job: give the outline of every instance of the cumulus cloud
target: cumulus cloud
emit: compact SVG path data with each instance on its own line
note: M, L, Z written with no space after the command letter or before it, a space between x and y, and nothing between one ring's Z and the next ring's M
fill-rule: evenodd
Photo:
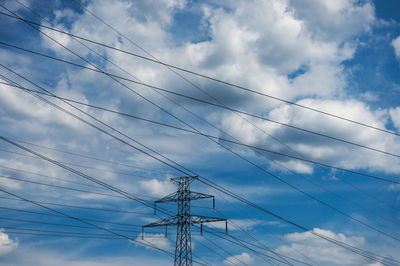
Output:
M359 256L326 241L313 235L309 232L302 233L293 233L285 235L285 240L290 243L287 245L280 246L276 251L286 255L291 254L295 256L297 250L305 254L313 260L325 265L362 265L362 261ZM363 237L353 236L348 236L344 234L318 228L314 228L313 232L345 243L357 247L361 247L365 244L365 240Z
M363 265L368 266L372 265L377 266L382 265L380 262L370 261L356 254L346 250L323 239L315 236L310 231L297 233L291 233L284 236L285 239L288 244L279 247L275 250L286 255L297 257L299 251L315 262L322 265L332 266L345 265ZM365 238L360 236L341 233L319 228L314 228L312 232L344 243L362 249L370 249L372 245L367 243Z
M257 125L282 142L290 146L293 150L282 144L277 143L268 136L234 115L227 115L222 126L233 135L247 144L294 155L300 157L304 156L311 159L347 168L355 169L360 168L377 171L384 171L390 173L399 173L400 167L393 167L396 159L361 148L320 137L311 135L265 121L253 120ZM383 134L372 129L361 128L348 122L339 120L292 106L286 105L275 108L269 112L268 117L276 121L350 141L359 144L390 152L395 152L400 143L394 136ZM304 99L297 102L302 105L308 106L344 117L380 128L386 128L389 116L387 110L373 110L365 103L354 100L326 100ZM258 149L256 153L283 163L285 167L300 173L312 173L312 166L298 161L289 160L278 156L273 156L267 153L262 153ZM397 109L392 109L390 113L393 121L397 119Z
M3 229L0 229L0 256L2 256L13 251L14 250L18 247L18 242L15 240L11 239L7 233L5 233Z
M265 224L269 224L272 222L263 221L255 219L229 219L228 223L229 231L244 230L250 230L254 227L258 225ZM226 226L225 222L215 222L213 223L205 224L205 226L218 229L225 230Z
M237 263L251 264L254 260L248 253L244 252L242 253L237 255L231 256L225 259L223 262L226 265L237 265Z
M390 118L398 130L400 123L398 108L387 110L374 110L363 102L354 100L346 91L348 83L343 62L353 58L359 44L357 38L370 30L376 18L372 4L368 1L346 0L328 1L318 0L218 1L196 4L201 18L198 26L206 37L200 40L176 41L171 29L174 25L175 14L187 5L185 0L141 1L85 1L86 7L162 60L266 93L330 112L379 127L385 127ZM4 97L0 97L0 121L9 134L25 137L21 132L31 134L39 140L54 138L54 149L67 142L79 151L85 150L120 160L127 158L128 163L138 162L142 165L153 166L154 162L145 155L129 152L95 133L83 131L80 123L30 98L1 87ZM45 71L38 69L31 58L0 50L1 60L42 81L47 79L58 94L118 110L169 121L164 114L130 92L121 88L109 79L90 72L67 68L43 77ZM367 130L309 112L203 80L194 82L224 103L278 120L388 151L400 150L399 141L371 130ZM400 165L394 160L345 145L306 135L272 124L251 119L256 125L291 146L304 156L348 168L400 172ZM131 136L139 139L179 162L195 164L199 158L213 158L215 151L209 144L199 145L197 140L137 123L129 123L125 120L91 110L93 114ZM84 11L78 13L71 9L55 10L50 24L77 34L126 50L143 53L138 49L115 34ZM293 153L233 114L178 99L176 100L218 125L245 143L289 153ZM206 95L194 90L188 90L188 86L165 69L101 47L94 49L145 82L201 97ZM311 239L309 233L287 235L291 244L278 248L291 252L295 246L316 257L316 251L326 254L330 263L338 263L334 260L341 255L355 262L352 256ZM162 197L177 189L169 180L150 179L140 181L138 186L142 192L155 197ZM107 71L120 71L112 65L99 59L91 52L66 36L46 31L63 44L89 58ZM192 121L192 117L150 90L134 88L164 106L173 113ZM237 190L249 197L270 195L283 192L264 186L241 186ZM292 160L271 156L286 167L300 173L313 174L312 166ZM313 230L355 245L363 245L363 239L320 229ZM41 36L41 48L50 50L63 57L76 58L43 36ZM163 237L148 237L147 241L155 241L154 245L168 249L171 244ZM238 220L240 225L249 229L263 222L246 220ZM254 261L248 253L232 256L248 263ZM399 57L400 37L391 42ZM360 98L372 102L375 96L367 93ZM266 153L254 152L257 156L267 157ZM81 135L76 140L76 129ZM114 176L108 177L115 184Z
M157 179L143 180L139 182L141 189L146 193L150 195L155 197L159 197L166 196L176 190L176 186L171 182L169 178L165 178L167 179L161 181Z
M329 98L335 97L336 101L305 99L298 102L361 121L385 127L383 116L374 112L361 102L340 100L337 96L345 95L346 80L341 63L345 60L352 58L357 47L354 37L368 31L375 19L374 7L368 2L360 3L353 0L341 0L333 3L317 0L288 1L284 0L256 2L240 1L224 3L225 8L216 8L207 4L200 5L202 12L201 27L209 36L204 40L179 44L169 42L171 35L167 27L173 24L174 13L185 6L185 1L160 1L156 3L115 1L111 3L99 1L88 2L87 7L127 35L132 37L157 57L169 62L247 86L253 89L287 99L310 97ZM385 149L399 144L389 139L380 140L367 130L370 136L356 135L358 131L339 122L324 118L317 124L315 114L301 112L287 106L278 106L277 102L267 102L264 98L213 84L203 80L199 83L206 91L226 104L242 106L251 111L268 114L270 118L326 132L376 147ZM110 33L106 26L100 23L95 23L88 13L77 14L69 10L58 10L53 23L61 26L65 18L73 18L73 23L67 27L72 33L115 45L119 48L130 50L131 45ZM116 52L99 48L100 52L146 82L182 90L187 88L166 70L142 61L138 61ZM226 114L217 109L201 107L197 109L206 114L230 133L237 135L246 143L273 146L282 152L279 144L271 144L267 137L233 115ZM313 139L300 138L294 145L300 152L344 166L345 160L338 161L341 153L346 152L351 148L340 145L321 143L315 144ZM66 72L65 81L58 86L60 94L72 92L72 87L86 87L97 79L96 75L82 75L81 71ZM146 135L154 144L167 150L173 148L175 156L187 152L189 145L170 145L170 141L161 138L157 132L146 131ZM353 160L345 163L351 168L388 169L383 159L373 160L374 165L363 162L361 156L355 157L347 156ZM299 134L257 121L257 125L268 130L273 135L291 143ZM280 160L283 165L298 172L310 174L314 171L311 166L291 160ZM159 197L161 187L168 186L157 181L142 182L142 188ZM120 91L113 95L115 109L125 109L128 92ZM138 110L145 110L158 117L154 109L144 105L142 100L129 96L129 109L136 105ZM60 40L85 55L90 52L70 40ZM49 44L49 40L43 38L44 46L57 52L57 48ZM134 127L131 131L140 132L144 129ZM108 62L105 69L115 69ZM143 90L144 95L150 95L147 90ZM127 22L134 26L126 28ZM118 13L118 18L109 14ZM198 96L205 97L192 90ZM158 8L152 8L155 3ZM148 9L148 13L141 12Z
M137 242L149 245L151 245L158 248L169 251L172 250L171 242L166 238L164 234L154 234L144 233L143 236L143 240L141 235L136 238L136 240ZM146 246L144 247L149 248L151 248L152 247Z
M52 266L56 265L61 266L102 266L113 265L117 266L130 265L146 266L159 265L165 265L170 262L169 258L164 257L160 258L152 256L145 256L135 253L131 253L127 256L120 256L113 254L110 256L97 256L92 258L82 257L81 253L74 250L69 250L69 252L58 251L53 249L53 247L49 248L42 248L35 246L24 245L14 251L15 255L7 260L4 265L22 266L27 265L33 265ZM56 246L61 245L58 241Z
M393 108L389 110L390 117L396 129L400 131L400 107L395 107L397 108Z
M391 43L395 53L396 57L400 58L400 36L396 38L391 42Z

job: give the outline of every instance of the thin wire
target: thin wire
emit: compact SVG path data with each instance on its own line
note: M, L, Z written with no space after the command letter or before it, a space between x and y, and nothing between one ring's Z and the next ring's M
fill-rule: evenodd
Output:
M282 182L304 195L335 211L348 218L363 225L368 228L381 234L387 237L400 242L400 239L364 222L359 219L352 216L325 202L306 192L300 189L288 182L282 178L268 171L249 160L238 153L230 149L218 142L210 138L209 139L218 145L234 154L243 160L269 175ZM180 121L184 123L193 129L199 131L185 122L181 120ZM16 144L15 142L10 142L10 140L5 140L10 143ZM22 148L31 153L33 152L26 149L26 148ZM23 146L17 144L18 148ZM42 158L44 157L36 154L34 154ZM179 165L175 161L174 164ZM59 165L59 162L55 163ZM0 137L4 139L5 141L4 137ZM79 110L81 109L76 108Z
M137 214L141 214L145 215L150 214L152 213L133 212L135 211L122 210L105 208L98 208L87 206L79 206L68 204L64 204L51 202L35 201L37 202L44 205L48 205L65 207L72 208L88 210L94 211L98 211L111 212L120 213ZM19 199L11 198L0 196L0 199L3 199L16 201L20 201Z
M156 60L130 52L96 41L91 40L83 37L60 30L31 21L18 16L11 15L0 11L0 14L5 16L23 21L27 23L45 28L54 31L85 41L98 45L139 58L169 67L174 69L194 75L214 81L223 84L243 90L262 96L266 97L289 104L295 106L299 107L316 112L329 116L353 123L393 135L400 136L398 133L377 127L343 117L307 106L293 102L283 99L264 93L260 92L241 86L228 82L224 81L202 74Z
M0 169L1 168L15 172L20 172L26 174L33 175L55 180L69 183L93 188L94 187L104 189L104 188L99 186L95 186L91 184L83 183L75 181L62 178L55 177L47 175L36 173L20 169L18 169L2 165L0 165ZM4 153L4 150L3 151Z
M122 196L115 195L97 192L85 190L74 188L62 186L51 184L35 181L17 178L8 176L0 175L0 178L4 178L16 181L24 182L38 185L52 187L57 188L74 191L97 195L105 196L110 197L122 199L127 199L126 197Z
M331 209L345 216L346 217L363 225L370 229L382 234L390 238L400 242L400 239L391 235L387 233L356 218L350 215L323 201L322 201L308 193L298 188L290 183L266 170L255 164L241 155L235 152L210 138L210 140L216 143L225 149L229 151L237 156L242 159L259 169L289 186L299 192L314 200ZM196 129L184 122L182 123L184 123L197 131Z
M1 191L9 195L20 199L38 206L64 216L64 217L69 218L96 228L100 229L109 233L132 241L138 243L151 247L171 256L173 256L173 254L169 252L150 244L144 243L131 238L106 228L104 228L92 223L78 218L67 214L61 211L53 209L49 207L36 202L25 198L20 196L16 194L3 189L4 188L0 188L0 192Z
M247 230L241 229L243 231L247 234L262 246L267 249L270 249L264 243L259 240L255 239ZM216 190L215 190L219 196L220 197L232 207L234 207L233 205L220 191ZM295 248L292 249L299 254L313 263L320 265L314 261L303 253L298 250ZM241 215L247 216L246 215L244 212L237 208L232 208L235 210ZM214 209L214 211L225 218L227 217L221 212L216 209ZM285 243L285 242L282 238L278 237L274 236L276 235L270 234L275 237L283 243ZM307 264L307 263L301 261L302 263ZM232 222L234 221L230 220L231 223L234 223ZM238 224L237 226L240 228L241 228ZM268 229L267 231L270 233L271 233ZM257 220L251 219L252 220L256 221ZM294 260L296 259L290 258ZM280 254L283 256L285 255Z
M348 250L352 250L354 253L358 254L360 253L354 250L355 249L350 249ZM349 246L343 243L341 243L342 248L343 246L347 246L347 247ZM334 240L332 240L329 242L336 243L338 242ZM367 255L362 253L361 252L362 256L367 257ZM324 238L326 239L328 238L321 236L319 236ZM293 221L292 224L294 224Z
M60 226L72 227L83 228L92 228L90 227L85 227L67 224L51 223L44 221L30 220L7 217L0 217L0 219L5 220L9 220L13 221L30 223L41 224ZM61 218L65 218L64 216L55 214L39 212L37 211L32 211L7 207L2 207L1 205L0 209L17 212L21 212L26 213L38 215L45 216ZM141 227L141 225L139 225L128 223L123 223L107 221L83 217L79 217L80 219L93 222L107 224L123 226L132 227Z
M52 159L36 152L28 148L14 142L0 135L0 140L7 142L12 145L24 150L41 158L44 160L49 162L62 168L82 177L95 183L105 187L117 193L122 195L126 198L136 201L144 205L153 209L156 208L162 212L170 215L170 212L158 206L154 207L154 205L149 203L149 202L129 193L115 187L88 175L81 172L77 170L67 166Z
M162 171L139 167L126 164L114 161L110 161L95 157L90 155L79 153L72 152L46 146L42 145L39 145L34 143L21 140L12 138L9 138L9 139L22 143L42 148L49 150L56 151L62 153L71 155L79 157L93 160L103 162L114 165L122 166L140 170L141 171L152 172L156 172L162 174L171 174L173 173ZM37 91L34 93L43 93L38 91ZM0 82L1 84L5 84L1 82ZM17 85L12 85L15 86Z
M351 249L352 251L358 254L358 252L353 249ZM368 255L364 254L361 253L363 257L364 255L365 257ZM345 244L342 244L342 248L343 246ZM331 242L335 242L333 241L331 240ZM347 244L346 246L348 246ZM321 237L321 236L320 235L320 237ZM326 237L325 236L325 238L326 238ZM337 242L337 241L336 240L336 242Z
M86 106L119 115L124 116L143 121L163 126L182 131L189 133L200 135L210 138L216 139L221 141L246 147L277 155L306 162L325 167L346 172L387 182L398 184L400 184L400 182L382 177L377 176L359 172L354 170L338 167L308 159L301 157L294 156L260 147L243 143L238 141L231 140L221 137L207 134L196 131L175 126L166 123L160 122L126 113L121 112L94 105L81 102L67 98L56 95L52 95L42 92L25 88L19 86L6 83L0 82L0 84L4 84L18 89L32 92L42 94L47 96L56 98ZM45 146L34 144L39 147L46 148ZM22 141L15 140L22 143L25 143Z
M118 175L122 175L126 176L135 177L148 178L148 176L144 176L136 174L132 174L124 172L117 171L104 169L98 168L80 164L70 162L66 162L60 161L60 163L77 167L82 168L93 170L106 173L110 173ZM4 152L13 154L26 157L33 158L37 158L37 157L30 155L21 153L0 148L0 152Z
M76 38L73 39L75 40L97 55L104 59L112 64L132 77L138 80L137 78L108 59L94 50L89 47ZM217 102L221 104L222 104L219 100L214 97L203 90L198 86L187 79L179 73L174 70L174 69L167 67L169 69L183 79L193 86L198 89ZM148 52L131 40L127 37L122 34L117 30L108 24L106 23L94 14L88 10L87 11L108 26L128 40L133 44L142 50L147 54L151 56L155 59L159 61L158 59L153 56ZM300 154L299 153L286 144L282 142L278 139L269 134L264 130L260 128L256 125L247 119L242 117L241 116L237 114L239 117L243 119L275 140L289 148L291 150L298 154ZM19 4L29 10L36 15L44 19L49 22L46 18L37 13L32 9L28 7L22 3L18 1L17 1ZM185 109L186 110L197 117L194 113L185 108L167 97L166 98ZM162 93L161 95L165 97ZM213 125L212 126L215 128Z
M324 235L318 233L306 227L292 221L262 207L250 201L245 199L237 194L232 192L229 190L222 187L202 176L199 176L198 180L204 184L209 186L239 201L260 211L268 214L276 218L302 230L303 231L308 232L313 235L326 240L327 241L337 245L352 252L364 257L372 260L377 261L386 265L384 260L391 260L400 263L400 261L394 259L389 257L383 256L378 255L372 252L364 250L334 239Z
M355 146L372 151L395 157L400 158L400 155L382 150L336 137L297 126L278 121L265 117L230 107L223 105L215 103L210 102L205 100L190 96L180 93L172 91L145 83L127 78L122 77L99 69L95 69L85 66L60 59L56 59L55 57L49 56L44 56L52 59L78 67L106 75L111 78L115 80L123 80L156 90L168 93L177 96L192 100L198 102L224 109L240 114L255 118L272 123L276 124L307 133L330 139L347 144ZM172 114L161 107L157 105L157 107L182 122L182 121ZM140 97L142 97L135 91L125 85L125 84L118 82L133 92ZM3 42L0 42L1 45L5 45L19 49L17 46L7 44ZM29 52L30 50L22 48L19 50L24 50ZM37 51L32 53L40 55ZM150 101L146 98L143 98L147 101ZM153 106L155 104L152 102Z

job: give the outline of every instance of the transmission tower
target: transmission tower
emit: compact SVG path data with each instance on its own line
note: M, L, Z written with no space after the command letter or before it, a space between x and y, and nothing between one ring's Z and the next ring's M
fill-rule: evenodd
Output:
M191 232L190 227L196 224L200 224L200 229L201 235L203 230L203 223L225 221L225 229L227 233L227 219L204 216L196 215L192 215L190 211L190 201L195 200L213 198L213 208L215 208L215 200L214 196L206 194L190 191L190 185L193 180L197 179L197 176L182 176L184 177L172 178L171 181L177 183L178 187L177 191L156 201L153 204L171 202L177 202L178 208L178 214L146 225L142 227L142 237L143 239L144 228L149 227L155 227L166 226L166 230L168 226L177 226L177 231L175 252L174 265L177 266L192 266ZM154 211L156 211L156 207L155 205Z

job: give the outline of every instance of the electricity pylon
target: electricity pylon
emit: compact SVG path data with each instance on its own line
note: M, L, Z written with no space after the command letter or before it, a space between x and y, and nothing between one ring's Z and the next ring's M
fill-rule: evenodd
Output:
M184 177L173 178L170 180L178 184L178 190L175 192L156 201L154 203L177 202L178 204L178 213L177 215L148 224L142 227L142 239L143 237L143 231L145 227L154 227L165 226L166 228L169 226L177 226L177 231L175 252L174 265L177 266L192 266L192 259L191 236L190 226L197 224L200 224L200 230L202 235L203 223L225 221L225 229L227 233L227 219L204 216L196 215L192 215L190 211L190 202L193 200L212 198L213 200L213 208L215 208L215 200L214 196L206 194L190 191L190 183L198 177L196 176L182 176Z

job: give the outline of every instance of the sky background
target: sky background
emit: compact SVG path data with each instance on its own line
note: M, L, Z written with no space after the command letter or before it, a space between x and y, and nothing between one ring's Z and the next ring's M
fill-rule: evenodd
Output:
M24 18L144 56L149 54L162 61L248 88L377 127L400 133L400 3L396 0L313 0L215 1L156 0L144 1L113 0L83 1L84 10L78 1L22 0L0 0L1 5ZM105 71L180 93L227 106L274 120L399 155L400 137L320 114L185 73L177 75L168 68L87 42L89 50L74 39L49 30L40 33L23 22L0 15L0 78L4 83L8 79L30 89L41 90L21 76L59 96L188 129L188 124L202 132L225 139L233 137L243 143L351 170L399 181L400 158L310 134L184 98L163 93L125 81L123 86L107 76L28 53L5 45L10 44L90 67L88 61ZM83 106L78 107L126 135L121 135L55 99L45 98L134 145L133 138L189 169L259 205L318 233L357 247L399 260L400 236L400 186L224 142L220 138L217 142L232 150L236 155L204 137ZM152 202L176 189L169 179L181 173L102 133L16 88L0 84L0 134L42 154L107 183ZM52 214L48 211L0 192L0 265L172 265L173 258L129 240L73 238L22 234L22 229L62 231L101 234L108 234L99 230L40 224L33 221L82 226L79 222L36 213ZM96 224L111 229L134 230L128 235L141 242L140 227L166 216L131 200L117 198L116 194L2 141L0 145L0 188L75 216L109 222ZM383 265L355 255L275 218L243 204L199 182L194 182L191 190L216 195L216 210L211 209L211 200L193 202L192 213L228 218L230 235L254 243L254 239L234 226L238 225L273 251L316 265ZM193 254L213 265L258 265L267 263L250 251L207 233L200 237L198 228L193 228ZM175 228L170 228L166 237L163 228L146 229L145 241L173 253L175 244ZM271 173L342 212L332 210L281 182L266 172ZM94 18L88 9L126 36L128 40ZM208 228L217 234L225 231L222 223ZM379 233L347 217L343 213L385 233ZM48 203L98 208L92 210L53 205ZM50 37L77 54L81 59L53 41ZM176 211L174 204L166 204L165 209ZM52 187L31 182L51 183ZM53 186L81 189L76 191ZM5 68L18 72L19 77ZM132 91L151 101L146 101ZM10 12L1 7L1 12Z

